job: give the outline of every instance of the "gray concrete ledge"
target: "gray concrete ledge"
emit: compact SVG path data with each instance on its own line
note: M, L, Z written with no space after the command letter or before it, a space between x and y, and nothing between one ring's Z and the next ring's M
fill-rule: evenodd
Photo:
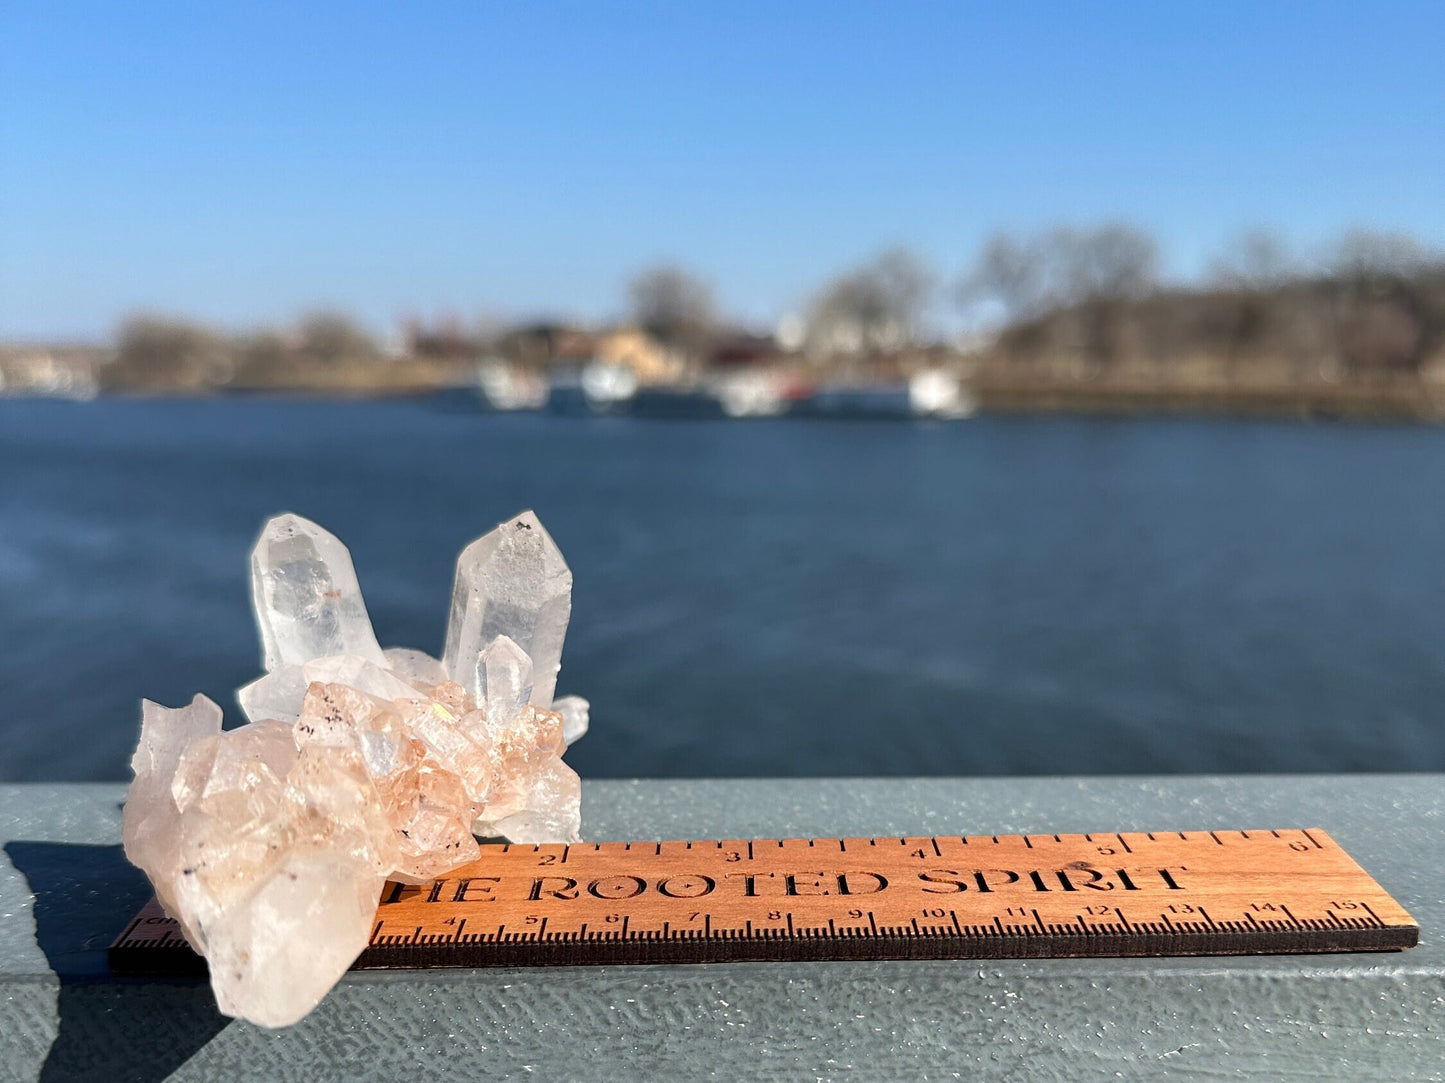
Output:
M1326 828L1421 924L1421 945L1401 954L1248 958L766 964L353 973L299 1026L275 1033L221 1017L203 983L112 978L103 951L149 892L119 851L121 785L0 785L0 1080L107 1079L551 1078L555 1079L958 1078L1041 1080L1086 1078L1445 1079L1445 870L1445 775L1111 779L779 780L587 783L584 793L584 834L592 840L1031 832L1320 826Z

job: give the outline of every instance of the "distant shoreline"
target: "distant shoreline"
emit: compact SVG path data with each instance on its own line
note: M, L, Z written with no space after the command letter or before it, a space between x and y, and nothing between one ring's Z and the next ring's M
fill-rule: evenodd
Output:
M973 401L973 415L1096 415L1265 418L1305 420L1392 421L1432 424L1445 423L1445 387L1417 380L1370 384L1357 383L1247 386L1216 385L1182 386L1119 380L1074 381L1000 378L989 376L960 384ZM461 395L466 403L475 395L477 412L509 412L491 407L473 385L451 381L397 378L372 382L352 379L322 382L305 380L215 387L155 386L108 387L83 395L11 392L10 398L177 398L274 396L343 401ZM899 385L877 382L819 387L817 396L905 394ZM703 396L697 388L657 386L649 390L664 396ZM804 397L777 416L819 416ZM544 405L529 412L578 413ZM627 409L612 408L598 413L629 413ZM849 416L846 407L837 416ZM898 419L908 416L900 409Z
M342 358L328 363L300 360L262 370L178 365L167 371L138 372L114 365L103 351L15 351L7 367L0 363L0 396L90 398L97 395L173 397L220 395L287 395L349 399L454 395L464 408L474 399L477 410L538 409L569 413L632 413L632 398L677 406L672 416L888 416L1003 414L1102 414L1156 416L1219 416L1445 423L1445 358L1414 371L1352 372L1340 366L1278 360L1231 365L1210 354L1173 362L1088 363L1077 354L1052 354L1038 360L914 352L844 371L809 364L804 358L715 367L659 379L629 377L620 390L604 380L601 401L586 401L587 366L540 366L409 356L385 359ZM910 400L910 382L923 379L944 406L931 411Z
M1012 381L994 378L969 384L981 413L1046 413L1211 416L1377 421L1406 421L1437 424L1445 422L1445 388L1417 380L1376 383L1230 385L1174 386L1121 381L1065 382Z

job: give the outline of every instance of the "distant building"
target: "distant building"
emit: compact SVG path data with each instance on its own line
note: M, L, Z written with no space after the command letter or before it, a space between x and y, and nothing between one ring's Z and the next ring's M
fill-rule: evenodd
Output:
M721 338L712 344L706 360L711 368L731 368L754 367L777 364L784 355L773 335L740 333Z
M544 370L579 369L593 358L596 338L589 332L564 324L544 321L515 327L505 333L496 344L496 353L515 363L531 368Z
M0 395L30 395L83 399L94 398L98 389L97 370L104 351L87 348L0 348Z
M635 328L619 328L597 334L593 344L593 359L605 365L629 370L641 385L675 382L680 378L684 368L682 360L645 331Z

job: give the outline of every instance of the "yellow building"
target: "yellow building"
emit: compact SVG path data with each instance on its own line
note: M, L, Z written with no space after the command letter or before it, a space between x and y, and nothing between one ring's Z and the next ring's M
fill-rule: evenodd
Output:
M684 373L682 360L645 331L635 328L619 328L601 333L596 338L594 357L600 363L629 369L641 384L674 383Z

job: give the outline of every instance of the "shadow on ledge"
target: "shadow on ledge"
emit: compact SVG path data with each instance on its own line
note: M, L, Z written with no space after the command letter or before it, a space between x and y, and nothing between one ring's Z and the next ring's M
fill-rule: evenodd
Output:
M106 964L106 948L151 894L143 875L126 861L121 847L12 840L3 847L14 866L26 877L33 896L37 943L59 980L57 1033L39 1077L43 1081L108 1079L146 1083L168 1077L231 1021L217 1011L209 985L203 981L165 981L111 977Z

